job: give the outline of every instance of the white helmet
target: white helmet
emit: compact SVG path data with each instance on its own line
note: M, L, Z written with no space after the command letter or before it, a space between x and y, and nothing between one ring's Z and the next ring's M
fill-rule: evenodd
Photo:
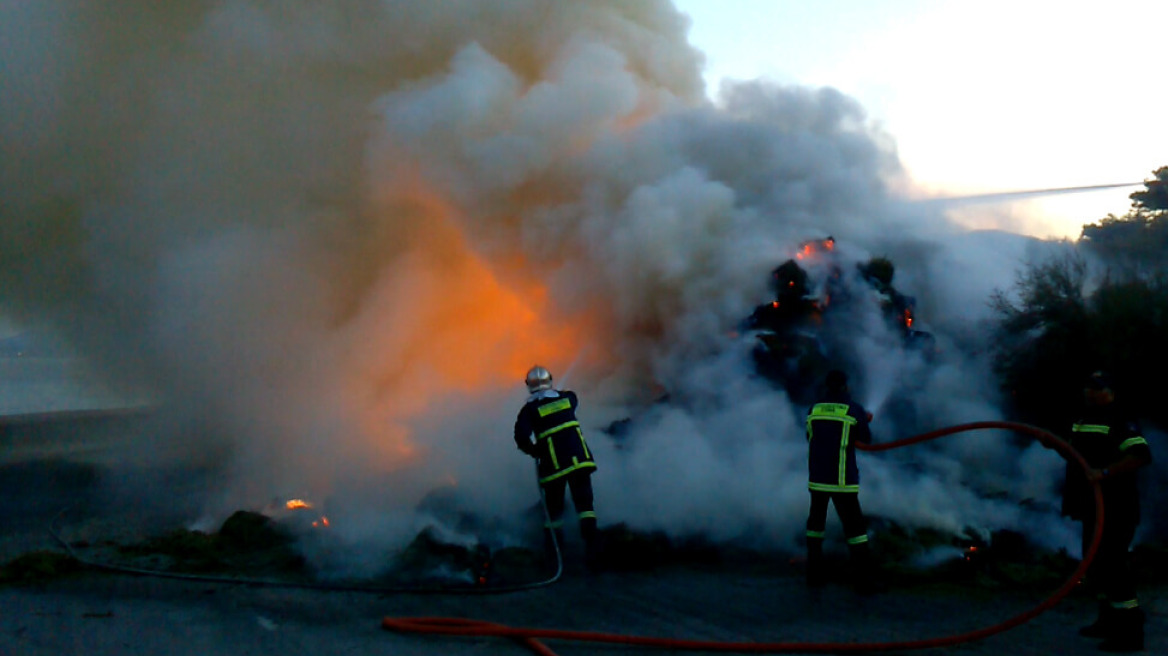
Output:
M530 393L534 393L539 391L551 389L553 385L551 372L542 366L536 365L531 368L527 373L525 379L525 383Z

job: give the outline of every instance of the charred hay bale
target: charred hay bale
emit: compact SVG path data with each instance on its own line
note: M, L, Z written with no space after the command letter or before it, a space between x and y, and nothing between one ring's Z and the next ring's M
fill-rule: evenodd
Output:
M178 529L131 544L118 547L118 553L130 559L130 566L200 574L233 574L242 576L299 573L305 568L305 560L294 548L294 535L262 514L239 510L228 518L217 533L211 534L185 529Z
M220 572L226 569L227 564L214 536L203 532L184 529L177 529L161 535L150 537L140 542L119 546L118 553L131 559L130 565L147 569L157 568L198 573Z
M76 573L82 569L81 563L68 554L52 551L42 550L27 553L17 557L0 566L0 585L25 585L45 582Z
M234 513L225 520L217 534L224 547L242 551L257 551L278 548L294 542L294 537L289 531L261 513L240 510Z
M1038 591L1053 589L1073 571L1077 563L1063 551L1053 552L1035 545L1020 532L1008 530L993 531L987 538L970 537L974 532L952 533L927 527L907 528L887 521L873 539L875 561L880 568L900 585L948 588L956 585L966 593L976 590L987 592L1004 589L1016 589Z
M531 549L519 547L505 547L494 551L491 555L491 565L495 575L522 580L536 577L544 570L545 557L540 553Z
M432 527L428 527L417 535L411 543L395 558L392 569L399 572L415 576L420 575L429 575L435 572L465 572L477 570L482 559L480 548L473 548L463 545L449 543L439 539Z

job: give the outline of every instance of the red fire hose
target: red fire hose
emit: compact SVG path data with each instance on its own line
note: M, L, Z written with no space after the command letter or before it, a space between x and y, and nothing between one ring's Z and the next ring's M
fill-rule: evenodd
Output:
M986 628L949 636L909 641L857 643L823 643L791 642L769 643L688 640L659 637L631 636L599 632L513 627L484 621L445 617L384 618L381 625L386 629L401 632L469 636L495 636L515 639L542 656L556 656L540 639L619 644L680 650L756 653L856 653L945 647L981 639L1021 625L1053 607L1075 588L1096 555L1102 534L1104 512L1102 492L1098 482L1091 482L1095 499L1096 521L1092 540L1078 567L1056 591L1033 608ZM901 440L877 445L858 445L862 450L875 452L903 447L958 433L986 429L1007 429L1033 437L1045 446L1056 450L1069 461L1074 462L1086 472L1090 466L1069 444L1046 430L1025 424L1002 421L988 421L963 424L937 430Z

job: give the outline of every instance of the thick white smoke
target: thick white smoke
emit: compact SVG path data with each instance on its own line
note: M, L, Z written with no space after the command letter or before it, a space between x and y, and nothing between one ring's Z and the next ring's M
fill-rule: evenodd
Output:
M886 189L901 175L892 139L867 121L862 106L837 91L745 82L726 86L717 105L704 98L700 54L686 43L686 19L664 0L566 3L539 1L261 3L233 0L167 6L144 2L5 4L0 15L2 127L0 273L6 311L25 319L48 317L116 377L154 389L170 421L139 451L221 461L224 475L207 502L212 513L253 506L280 495L328 498L338 514L332 526L367 555L398 545L419 526L413 509L437 488L457 489L461 504L483 517L518 517L535 500L531 467L511 445L511 422L522 401L521 373L536 360L572 375L600 469L594 479L601 522L790 543L801 531L806 503L802 409L756 376L736 323L767 297L767 275L801 240L833 235L858 257L888 255L898 266L896 285L919 298L918 315L945 348L930 367L905 354L869 315L855 347L864 367L854 373L860 398L874 407L878 440L905 437L890 418L881 433L883 402L898 395L916 409L915 428L1000 417L987 365L970 347L980 345L989 291L1010 285L1025 241L998 234L999 245L958 232L942 216L892 200ZM896 457L865 456L866 507L893 520L951 527L1021 528L1020 494L1048 503L1060 461L997 436L977 434ZM623 440L608 438L600 429L627 416L635 419ZM1011 495L987 502L983 493L1004 490Z

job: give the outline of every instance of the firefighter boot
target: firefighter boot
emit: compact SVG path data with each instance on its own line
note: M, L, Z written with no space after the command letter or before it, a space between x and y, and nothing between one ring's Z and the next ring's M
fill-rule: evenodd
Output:
M818 588L823 587L826 583L826 574L823 559L823 539L819 538L807 537L806 585L811 588Z
M1078 632L1080 636L1088 638L1106 638L1110 633L1110 626L1115 612L1110 603L1104 600L1100 600L1098 610L1097 619L1091 624L1080 628Z
M601 568L603 551L601 537L595 517L587 517L580 520L581 535L585 548L585 566L589 572L598 572Z
M1138 608L1115 610L1113 615L1109 634L1099 645L1099 650L1107 652L1138 652L1144 650L1144 630L1145 616L1143 610Z
M849 562L856 591L863 595L877 594L885 591L885 587L878 577L874 565L868 542L863 542L849 545Z

